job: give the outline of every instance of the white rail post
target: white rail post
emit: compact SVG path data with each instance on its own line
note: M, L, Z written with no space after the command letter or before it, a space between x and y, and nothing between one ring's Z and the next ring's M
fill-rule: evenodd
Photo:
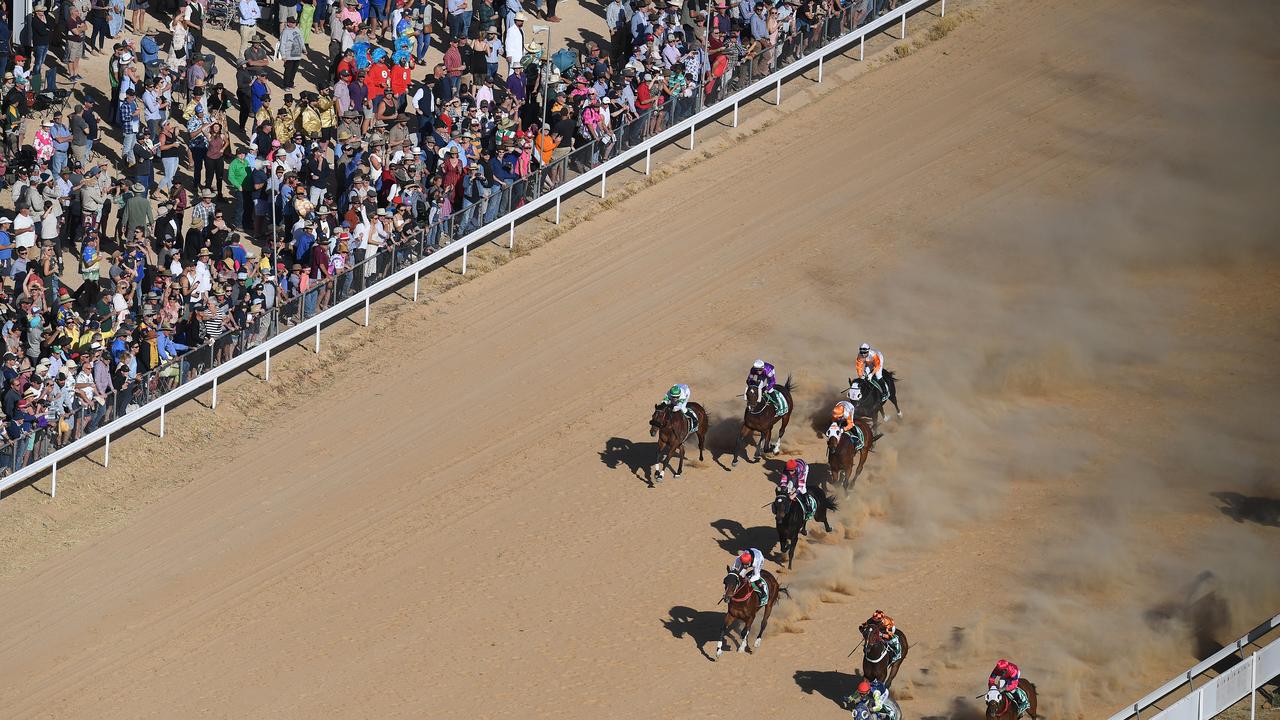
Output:
M56 498L57 478L57 462L55 461L52 465L51 496Z
M940 17L945 17L946 4L946 0L941 0L941 8Z
M269 382L270 378L271 357L271 353L269 347L265 354L265 365L264 382Z
M690 150L694 149L695 141L695 135L696 123L690 127L690 140L689 138L690 146Z
M509 234L509 242L508 249L514 249L515 227L515 220L514 218L510 221Z
M1255 651L1251 656L1251 665L1250 672L1251 678L1250 689L1250 720L1256 720L1256 697L1258 685L1257 678L1257 652Z
M781 91L781 78L779 78L776 83L775 102L775 106L780 105Z
M601 187L600 192L602 201L605 198L607 185L607 172L602 171L601 178Z
M105 434L104 455L104 459L103 463L104 467L109 467L110 451L110 444L111 438L110 433Z
M859 60L860 62L864 61L865 35L865 31L860 38L859 49Z
M213 380L212 386L211 403L211 410L216 411L218 392L218 377L215 376Z
M320 325L318 322L315 329L314 350L315 354L318 354L320 350Z
M556 199L555 214L555 224L559 225L561 220L561 196L557 195Z
M163 404L160 408L160 420L159 437L164 439L165 435L165 407Z
M823 62L824 58L821 54L819 57L818 66L817 82L820 84L823 78Z
M645 174L646 176L650 174L651 162L651 147L646 147L645 164Z
M462 257L461 274L465 276L467 269L467 245L465 242L463 245Z
M370 316L370 300L366 296L364 304L364 315L363 324L366 328L369 326Z
M735 101L733 107L733 118L732 127L736 128L739 123L739 105L738 101Z
M901 17L901 39L906 40L906 22L907 20L905 11Z
M414 276L414 280L413 301L416 302L418 301L419 289L419 277L420 271L415 270Z

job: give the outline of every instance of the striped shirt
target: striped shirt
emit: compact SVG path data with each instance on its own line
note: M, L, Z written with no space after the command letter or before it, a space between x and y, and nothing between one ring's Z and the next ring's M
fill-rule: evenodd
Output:
M219 339L224 332L223 324L225 316L224 312L220 306L214 306L206 312L206 318L203 324L204 333L209 338L215 340Z

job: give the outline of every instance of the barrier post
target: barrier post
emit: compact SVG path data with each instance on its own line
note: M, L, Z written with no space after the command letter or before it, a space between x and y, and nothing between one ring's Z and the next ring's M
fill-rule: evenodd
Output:
M1250 689L1250 720L1256 720L1256 698L1258 686L1257 677L1257 652L1255 651L1251 656L1251 663L1250 674L1251 678Z
M901 29L900 31L901 39L906 40L906 15L905 11L901 17Z
M820 84L823 78L823 63L824 57L820 53L819 58L818 65L817 82Z
M52 470L51 491L50 495L52 498L56 498L57 479L57 470L58 468L56 460L52 465Z
M366 296L364 304L364 316L363 323L364 327L368 327L370 318L370 299Z
M105 437L104 452L104 459L103 463L104 467L109 467L110 451L110 444L111 438L110 433L107 433Z
M414 280L413 301L416 302L418 301L419 289L419 279L420 271L415 270L414 276Z
M645 174L646 176L650 174L651 160L651 147L646 147L645 164Z
M776 83L775 100L775 106L780 105L781 91L781 78L779 78Z
M941 0L940 17L945 17L946 4L946 0Z
M561 220L561 196L557 195L556 199L555 212L555 224L559 225Z
M159 437L164 439L165 433L165 407L163 404L160 408L160 420Z
M866 35L865 30L860 38L859 49L859 62L864 61L864 57L865 39Z
M211 404L211 410L216 411L218 392L218 377L215 376L212 383Z
M464 241L463 246L462 255L461 274L465 276L467 269L467 245Z
M601 178L601 187L600 192L602 201L604 199L606 194L607 180L607 172L602 171Z
M510 221L509 236L509 242L508 249L514 249L515 226L515 222L514 218Z
M318 354L320 350L320 325L318 322L315 329L314 350L315 354Z
M692 150L695 144L695 135L696 123L690 126L690 130L689 149Z
M265 355L265 363L264 382L269 382L270 378L270 374L271 354L270 348L267 348Z

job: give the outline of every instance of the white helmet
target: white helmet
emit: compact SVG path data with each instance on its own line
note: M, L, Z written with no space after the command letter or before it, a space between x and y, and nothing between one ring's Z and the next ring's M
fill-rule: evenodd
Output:
M754 361L753 366L754 369L763 369L765 364L763 360L759 359Z
M870 350L870 345L864 342L861 345L859 349L859 354L867 354Z

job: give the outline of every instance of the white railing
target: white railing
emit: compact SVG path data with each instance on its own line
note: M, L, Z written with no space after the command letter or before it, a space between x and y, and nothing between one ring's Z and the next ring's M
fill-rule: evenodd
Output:
M739 106L773 89L775 106L781 103L783 82L817 66L816 82L822 83L824 62L829 57L842 54L856 43L861 61L866 39L897 26L899 39L906 39L907 16L932 5L939 5L939 16L945 16L946 0L909 0L886 14L830 42L664 130L539 197L340 302L152 400L0 480L0 492L48 472L51 476L51 495L56 496L58 467L103 443L103 466L109 465L111 436L118 435L159 415L159 437L165 436L166 411L172 406L210 387L212 409L216 409L219 380L260 361L264 361L264 381L269 381L271 352L314 336L314 351L319 353L322 327L363 307L365 326L369 324L370 300L413 281L415 301L418 296L420 275L460 258L462 274L466 273L468 248L485 244L505 229L509 248L514 248L516 225L555 208L555 222L559 224L562 198L583 191L599 182L600 198L605 198L608 175L644 159L645 175L650 173L651 151L688 135L690 150L695 144L697 127L732 111L734 128L738 123Z
M1208 672L1215 666L1234 655L1280 626L1280 615L1276 615L1135 703L1112 716L1109 720L1141 719L1143 711L1155 707L1158 712L1150 717L1154 720L1203 720L1215 716L1250 695L1250 719L1255 717L1257 706L1257 690L1280 675L1280 638L1274 641L1195 689L1195 679ZM1159 709L1155 704L1188 683L1192 683L1193 691L1163 709Z

